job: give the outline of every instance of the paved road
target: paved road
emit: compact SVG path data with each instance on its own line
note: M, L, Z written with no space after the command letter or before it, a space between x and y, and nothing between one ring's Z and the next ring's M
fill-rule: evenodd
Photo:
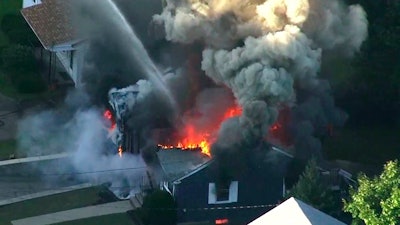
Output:
M133 209L128 199L127 201L122 201L93 206L92 206L64 211L33 217L26 218L12 221L12 225L46 225L58 223L75 220L93 217L112 214L123 213L132 209Z

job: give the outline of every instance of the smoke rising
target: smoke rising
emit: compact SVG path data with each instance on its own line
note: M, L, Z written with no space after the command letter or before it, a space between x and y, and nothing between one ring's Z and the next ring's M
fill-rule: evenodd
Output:
M250 1L194 1L168 0L166 6L161 14L154 16L156 22L164 25L167 39L173 42L190 43L200 40L207 45L203 53L202 69L216 83L230 88L238 102L243 108L243 115L237 120L227 121L220 131L219 139L214 147L214 151L221 151L221 146L226 146L222 149L232 149L238 143L237 138L247 143L264 138L269 126L276 120L279 109L285 105L292 106L295 117L292 130L297 149L301 151L307 149L320 156L321 142L314 136L318 127L331 123L335 125L343 124L346 117L341 110L336 109L330 96L330 87L316 75L320 72L321 60L324 52L336 51L349 57L359 49L367 34L367 23L365 11L358 5L347 6L340 1L316 0L289 1L285 0Z
M231 160L237 161L248 156L254 150L261 149L269 128L276 120L281 109L287 106L291 107L291 123L287 124L295 143L297 156L307 158L312 155L321 156L321 136L325 135L327 126L342 126L347 118L345 113L335 107L329 84L320 78L321 61L325 54L338 54L350 57L359 49L367 34L367 22L364 10L358 5L348 6L338 0L189 0L166 0L166 7L161 10L160 2L139 0L134 4L130 1L120 1L74 0L73 5L73 24L84 41L85 63L82 69L82 91L69 95L63 108L44 112L27 118L20 124L20 149L30 156L42 153L67 152L71 154L71 162L76 172L119 170L110 174L87 174L78 178L96 183L111 182L117 194L122 195L116 187L125 186L136 186L145 174L146 165L141 157L126 154L121 159L115 154L110 154L109 134L102 115L102 107L107 104L107 95L112 88L120 89L135 84L139 91L134 102L127 98L129 113L126 119L128 127L140 130L148 142L146 148L153 144L149 132L159 120L166 120L178 130L188 124L195 124L198 131L208 130L227 109L238 103L242 109L242 115L227 120L220 126L211 154L225 166L232 166ZM173 66L172 70L165 74L159 73ZM165 35L166 42L159 35ZM162 95L168 95L168 102ZM176 103L170 104L171 98ZM157 31L161 27L164 32Z
M19 152L30 156L34 156L58 153L62 152L70 155L68 159L59 161L56 165L50 164L38 168L44 174L70 174L76 179L85 182L90 182L94 184L111 183L111 189L115 188L115 193L120 197L126 197L129 193L122 193L121 190L126 187L133 193L138 190L145 176L146 166L141 157L128 154L124 154L122 158L115 154L115 146L113 146L108 138L108 125L102 114L102 110L89 104L82 102L81 99L88 99L83 93L77 94L76 92L69 95L64 106L57 110L50 110L26 117L20 124L18 133L19 145Z

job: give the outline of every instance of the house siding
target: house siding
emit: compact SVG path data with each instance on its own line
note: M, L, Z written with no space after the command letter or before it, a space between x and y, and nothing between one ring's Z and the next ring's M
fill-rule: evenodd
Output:
M180 183L174 185L175 190L174 194L178 205L178 218L179 222L190 222L207 221L211 224L215 224L215 220L226 218L229 220L229 224L246 224L269 210L282 199L282 188L283 173L277 173L272 166L255 169L251 169L248 173L245 173L233 180L238 180L238 201L233 203L219 204L208 204L209 183L213 183L217 181L216 174L213 169L213 164L206 168L180 181ZM271 205L270 207L264 208L240 209L229 209L207 210L203 208L222 207L254 206L255 205Z
M81 83L81 76L80 72L82 68L81 69L84 59L84 53L83 48L86 46L83 44L81 44L70 50L58 50L57 49L56 54L63 66L66 71L73 81L76 87L77 87L82 84ZM73 57L71 57L71 54L73 54Z

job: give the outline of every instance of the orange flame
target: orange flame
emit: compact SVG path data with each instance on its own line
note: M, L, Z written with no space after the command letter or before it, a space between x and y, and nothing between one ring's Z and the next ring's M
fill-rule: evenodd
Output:
M194 124L189 122L184 127L181 133L183 137L178 141L176 145L157 145L164 149L168 149L179 148L185 150L192 150L201 149L202 153L208 156L211 156L210 147L216 140L216 136L211 134L216 134L220 127L223 121L233 117L240 116L243 110L238 106L234 106L225 111L222 117L218 119L216 124L208 131L200 131L196 128Z
M122 156L123 151L122 146L119 146L118 150L118 154L121 158Z

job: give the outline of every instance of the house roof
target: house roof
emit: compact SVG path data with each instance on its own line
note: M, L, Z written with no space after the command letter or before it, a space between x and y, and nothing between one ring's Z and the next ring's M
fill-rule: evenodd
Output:
M162 150L157 153L161 166L168 181L180 181L195 174L200 171L209 166L215 160L201 153L201 151L190 151L178 149L169 149L167 150ZM269 147L272 151L267 152L267 158L271 159L279 155L285 157L289 158L293 158L293 156L285 151L274 146Z
M294 225L292 224L301 225L345 225L344 223L324 213L301 201L292 197L281 204L247 225L262 225L266 224L283 225Z
M157 152L157 155L165 176L168 181L172 181L178 179L187 175L196 170L203 165L210 161L210 157L205 155L199 150L192 150L170 149L165 149Z
M36 5L22 9L21 12L23 16L42 44L45 49L51 50L55 46L73 42L76 38L72 28L71 21L69 20L70 10L69 4L71 0L43 0L41 4Z

